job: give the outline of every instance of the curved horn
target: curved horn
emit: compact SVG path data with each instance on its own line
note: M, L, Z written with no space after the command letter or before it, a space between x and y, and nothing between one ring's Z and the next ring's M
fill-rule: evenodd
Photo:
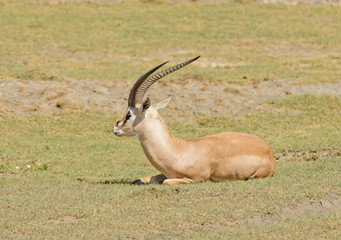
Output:
M138 103L142 103L143 99L143 98L145 94L151 86L153 84L165 76L173 72L178 70L187 65L193 62L199 58L201 56L198 56L185 62L181 63L169 68L159 72L153 75L146 80L141 83L139 88L137 89L135 99L137 104Z
M128 106L131 107L135 107L136 103L142 103L136 101L136 93L145 80L155 71L167 63L169 62L167 61L150 70L141 76L135 83L130 91L130 92L128 100Z

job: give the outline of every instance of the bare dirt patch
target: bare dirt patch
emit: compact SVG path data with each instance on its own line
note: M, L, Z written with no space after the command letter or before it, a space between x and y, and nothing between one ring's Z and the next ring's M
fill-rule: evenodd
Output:
M75 223L79 221L81 219L79 218L74 216L70 216L66 215L67 216L63 216L57 219L50 220L55 223L67 223L65 224Z
M293 95L309 94L320 95L332 95L341 96L341 81L330 83L307 85L292 85L289 80L281 79L273 80L265 79L250 85L242 86L212 81L204 77L197 77L185 75L175 79L163 79L152 87L147 94L153 103L173 94L172 102L161 113L164 118L180 121L183 116L210 115L221 115L233 117L256 111L264 110L265 106L261 104L265 101ZM0 81L0 116L4 117L12 115L32 114L36 113L47 114L69 110L97 110L114 114L122 114L127 108L127 97L134 81L107 81L63 79L36 80L8 79Z
M312 150L292 151L286 151L274 153L274 159L276 160L297 161L317 161L317 160L326 158L334 156L341 156L341 148L335 148L337 149L319 150L320 151Z
M289 207L284 208L279 214L263 213L252 217L246 220L246 225L250 226L273 223L275 222L284 221L290 219L296 219L300 217L308 216L321 215L330 213L341 209L341 195L328 195L320 199L308 199L299 203L295 206Z

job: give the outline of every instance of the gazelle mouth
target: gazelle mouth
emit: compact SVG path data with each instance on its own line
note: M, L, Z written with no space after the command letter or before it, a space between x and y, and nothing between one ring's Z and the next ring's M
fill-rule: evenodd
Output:
M116 128L116 126L114 126L112 131L116 136L120 136L122 133L122 131L120 130L117 131Z
M116 136L121 137L125 137L134 136L137 134L133 132L130 132L132 133L121 131L123 130L116 130L114 126L112 133L113 132Z

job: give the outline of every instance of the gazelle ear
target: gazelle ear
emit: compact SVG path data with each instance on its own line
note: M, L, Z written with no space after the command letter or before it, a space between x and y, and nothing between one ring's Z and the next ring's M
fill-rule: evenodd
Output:
M149 108L151 104L150 105L150 100L148 97L142 104L142 106L140 108L140 112L144 112Z
M157 110L161 109L167 106L172 98L174 96L172 96L159 102L152 105L153 108Z

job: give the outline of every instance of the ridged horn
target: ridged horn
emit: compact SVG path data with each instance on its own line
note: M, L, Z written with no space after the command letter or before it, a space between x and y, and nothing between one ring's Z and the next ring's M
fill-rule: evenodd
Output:
M159 72L153 75L147 79L140 82L142 83L140 84L136 91L136 95L134 97L135 101L135 105L137 103L142 103L144 96L150 87L157 81L169 74L180 69L185 66L193 62L199 58L201 56L198 56L185 62L181 63L169 68ZM153 69L154 71L161 66L159 64L159 66ZM149 70L148 74L150 72Z
M167 63L169 62L167 61L150 70L141 76L135 83L130 91L130 92L128 100L128 106L131 107L135 107L136 103L142 103L136 101L136 94L138 90L145 80L154 72L161 67Z

